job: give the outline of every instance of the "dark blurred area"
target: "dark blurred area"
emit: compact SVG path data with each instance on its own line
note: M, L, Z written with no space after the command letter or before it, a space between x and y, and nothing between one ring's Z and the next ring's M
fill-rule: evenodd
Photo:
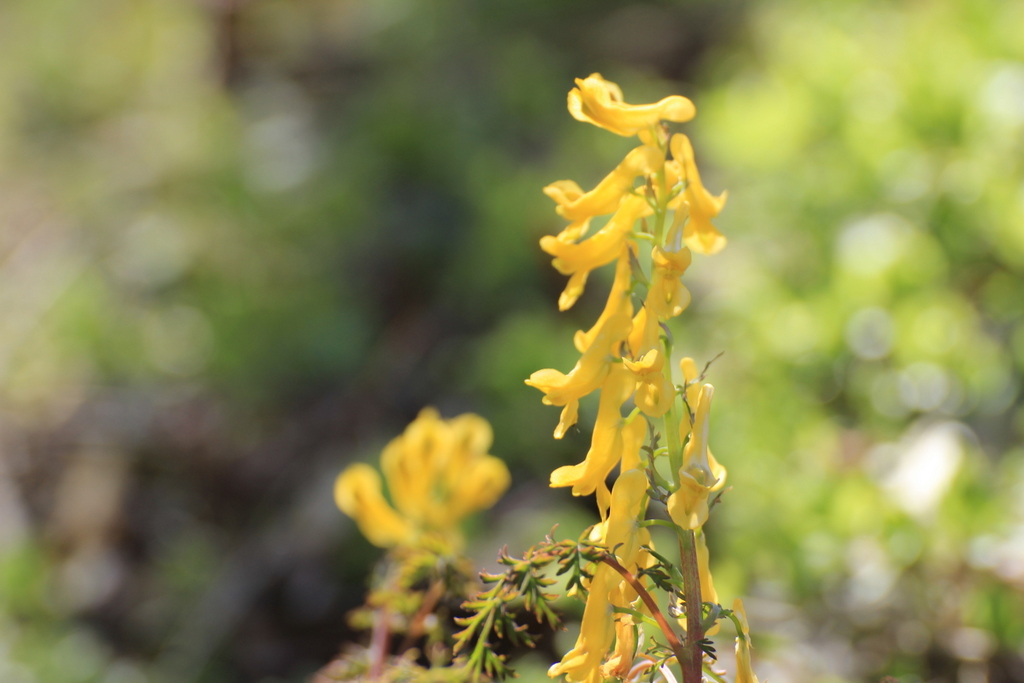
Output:
M482 414L496 427L494 453L508 460L515 483L472 550L485 563L504 542L519 551L560 521L567 530L589 525L592 504L546 488L548 473L586 453L587 432L551 440L558 413L522 382L536 368L573 366L572 332L593 320L604 301L597 285L566 315L554 306L563 284L536 240L563 227L539 188L563 177L591 186L629 150L631 142L571 120L563 103L574 78L598 71L621 84L631 103L683 93L699 108L691 133L708 188L731 193L719 225L731 244L719 257L697 259L686 278L695 302L680 320L676 346L711 367L718 393L712 443L734 486L708 530L719 594L748 596L762 681L1024 681L1024 398L1024 40L1024 4L995 1L696 2L397 0L16 0L0 7L0 680L11 683L304 681L352 636L344 614L361 602L375 551L332 505L333 478L349 461L368 460L424 406ZM540 658L523 661L523 681L546 680Z

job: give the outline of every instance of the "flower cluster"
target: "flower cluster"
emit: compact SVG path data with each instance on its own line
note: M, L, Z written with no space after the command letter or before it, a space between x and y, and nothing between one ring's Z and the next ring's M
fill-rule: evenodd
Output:
M471 513L491 507L510 485L510 474L503 460L487 454L494 437L489 423L477 415L465 414L449 420L442 420L436 410L426 407L404 432L390 442L381 454L381 465L394 507L384 499L379 472L369 465L361 463L351 465L338 476L335 486L335 500L340 509L355 520L361 532L372 543L380 547L413 546L427 539L440 540L453 547L461 545L460 521Z
M640 623L651 614L650 601L642 599L657 564L648 528L659 521L647 519L650 500L662 501L670 519L659 522L676 530L681 550L679 591L674 594L687 641L674 641L674 632L665 634L687 683L700 681L705 664L704 635L716 629L716 619L728 616L738 621L743 609L727 610L717 605L702 528L708 518L714 495L724 487L726 472L709 450L709 414L714 391L689 357L680 359L681 385L673 380L672 343L665 324L685 310L691 298L681 279L691 263L692 253L712 254L722 249L727 241L711 222L724 206L727 194L711 195L701 182L689 137L680 133L670 135L665 122L684 123L696 115L692 102L676 95L648 105L627 105L618 86L593 73L569 93L568 108L574 118L640 141L616 168L588 192L571 180L556 181L544 189L568 224L558 235L542 237L541 248L553 257L552 265L569 280L557 303L562 311L572 307L582 294L591 271L614 263L614 275L605 307L591 329L577 331L574 341L581 358L568 374L550 368L534 372L526 382L544 393L543 403L563 407L554 435L560 439L579 419L579 400L594 392L600 392L589 452L581 463L557 468L551 475L552 487L570 487L574 496L595 494L601 521L591 532L591 540L605 546L615 559L598 565L586 586L588 597L577 643L548 674L591 683L631 676L658 663L666 673L665 662L640 653ZM740 681L756 681L749 667L748 640L745 629L737 640ZM610 491L605 481L617 466L620 473ZM590 233L593 224L607 216L602 226Z
M452 611L477 590L472 563L459 553L463 542L459 523L470 514L492 506L510 485L510 473L502 460L488 454L493 435L488 421L469 413L444 421L435 410L427 407L402 433L385 446L379 461L392 503L385 498L382 478L377 469L362 462L348 466L334 482L337 507L354 519L360 531L372 544L389 549L374 570L365 604L348 615L353 628L372 632L367 646L351 644L315 676L315 683L334 681L401 681L407 683L454 683L466 680L461 666L451 666Z

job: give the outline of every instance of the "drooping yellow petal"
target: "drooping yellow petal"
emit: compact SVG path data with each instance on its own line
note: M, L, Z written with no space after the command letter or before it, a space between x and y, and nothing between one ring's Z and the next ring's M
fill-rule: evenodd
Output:
M600 387L608 373L610 363L617 354L618 348L629 332L632 323L629 315L621 314L608 318L590 346L570 372L565 374L553 369L536 370L525 383L539 389L545 394L543 402L548 405L563 406L579 399ZM568 428L571 424L564 425L560 422L560 429Z
M603 385L590 448L584 461L576 465L559 467L551 474L550 483L552 487L572 486L572 493L577 496L588 495L604 484L605 479L620 460L623 452L623 430L625 423L621 413L621 406L632 394L636 381L631 371L617 363L611 368Z
M622 454L620 466L621 471L627 471L633 469L638 469L642 467L640 452L643 445L647 430L647 422L636 417L622 429Z
M632 614L617 613L615 617L615 644L609 657L601 667L602 681L627 678L632 668L639 644L638 620ZM632 603L637 597L635 592L628 583L622 581L616 589L610 592L609 599L614 607L625 608L633 607ZM641 601L637 606L642 613L650 614L645 605Z
M579 298L584 292L586 283L591 269L581 269L571 275L558 300L558 307L560 311L565 311L572 307Z
M572 276L559 300L559 310L566 310L571 307L582 293L590 271L613 261L618 257L637 220L651 210L644 199L631 194L624 199L615 213L597 233L579 243L569 243L552 236L544 236L540 242L542 249L554 257L552 264L561 274Z
M614 679L619 680L625 678L629 673L634 661L638 639L636 635L637 627L632 616L625 614L618 614L615 621L615 644L610 657L602 666L600 670L603 680Z
M548 671L548 676L554 678L563 675L571 682L602 680L593 676L600 676L600 665L611 646L615 635L613 606L609 600L609 592L617 582L613 580L612 571L609 567L602 565L598 569L591 584L581 624L580 634L574 647L564 655L561 661L551 666Z
M563 438L567 432L578 421L579 399L572 399L566 403L560 415L559 421L554 432L554 438L559 439Z
M627 606L631 592L621 589L622 577L606 564L599 564L595 570L582 622L580 635L574 648L567 653L560 662L549 669L548 675L552 677L563 675L570 681L605 681L600 669L602 662L610 653L617 631L624 638L631 638L631 634L616 628L616 617L613 608ZM651 542L647 530L639 528L639 519L642 515L648 484L646 474L640 470L632 469L623 472L612 487L610 508L607 519L592 530L591 540L603 543L627 569L635 572L642 546ZM627 641L622 641L622 656L632 659Z
M629 137L648 130L663 120L677 122L690 121L695 115L695 107L691 101L681 96L671 96L652 104L630 105L624 102L621 90L617 84L606 80L597 72L584 79L576 79L577 88L572 89L568 96L568 108L572 116L578 120L591 123L619 135Z
M574 337L574 344L580 353L586 352L607 320L614 316L623 314L632 316L632 304L629 290L632 280L631 269L629 257L631 249L635 255L635 243L625 242L618 258L612 286L604 308L596 323L587 331L578 330Z
M683 194L688 210L688 221L683 232L685 243L696 252L706 254L714 254L724 248L727 240L710 221L720 213L727 200L727 191L716 197L710 194L703 186L695 163L692 145L688 137L682 134L672 135L670 146L673 157L682 164L687 184Z
M657 315L651 314L651 305L652 297L650 289L644 305L634 316L632 328L627 341L630 354L634 357L640 357L651 350L659 347L661 332Z
M623 471L613 485L607 528L604 543L627 569L634 568L641 546L642 538L639 532L639 519L649 485L646 473L638 469Z
M591 191L584 193L574 181L558 181L544 188L544 192L558 204L556 212L564 218L573 222L614 212L619 206L623 198L631 192L636 177L654 173L664 161L664 155L660 150L646 146L640 146L630 151L622 162Z
M385 548L409 542L414 534L412 526L389 505L382 495L380 475L371 466L361 463L357 463L346 468L336 480L334 489L335 501L340 510L353 519L364 536L373 544Z

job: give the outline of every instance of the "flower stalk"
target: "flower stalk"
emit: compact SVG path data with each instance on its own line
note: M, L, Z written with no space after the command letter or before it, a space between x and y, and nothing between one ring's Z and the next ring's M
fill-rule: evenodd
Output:
M575 182L562 179L544 190L556 203L556 212L571 223L558 235L541 239L541 248L554 257L551 265L570 278L558 302L561 310L569 309L581 295L592 271L616 262L612 288L600 318L591 330L575 335L581 359L567 375L552 369L536 371L526 382L544 393L543 403L564 407L554 438L579 421L579 400L594 391L601 394L590 449L582 462L554 470L550 485L570 487L574 496L595 494L601 522L592 528L591 538L611 549L583 584L589 591L578 644L548 671L552 677L564 676L569 683L628 677L639 643L638 632L647 619L635 619L638 608L646 611L658 626L663 643L652 637L643 655L644 667L657 666L667 680L664 666L674 659L685 683L702 683L706 657L712 655L704 635L717 630L716 620L730 612L717 604L701 529L710 516L710 496L723 490L726 472L709 450L709 419L714 387L700 382L693 359L681 358L683 382L678 389L673 377L674 347L668 324L688 307L691 296L681 280L695 254L714 254L727 242L711 221L725 205L726 193L714 197L704 188L693 158L693 147L686 135L670 132L669 124L689 122L697 111L688 99L674 95L649 105L627 105L617 85L596 74L578 80L568 99L571 116L624 137L638 137L640 144L594 189L586 193ZM647 529L666 525L674 529L679 548L678 567L657 553ZM664 589L686 612L678 623L687 636L681 639L658 608L650 589ZM670 520L647 520L648 494L666 504ZM590 222L607 214L607 224L588 238ZM668 482L658 471L658 458L667 458ZM710 624L704 624L704 600L711 601ZM642 542L624 543L623 528ZM638 258L641 245L650 249L650 260ZM617 467L620 474L610 489L606 481ZM619 575L609 579L600 565L613 568ZM648 428L639 427L638 410Z
M581 421L580 400L598 394L588 451L581 461L559 467L550 474L550 486L569 488L573 496L595 496L598 520L576 540L557 540L551 535L516 558L503 549L497 558L505 572L480 575L486 588L464 603L446 673L428 678L404 653L388 658L392 637L391 614L402 606L403 652L424 635L428 617L455 588L441 579L449 574L409 571L439 566L461 546L458 520L493 503L510 483L504 463L486 454L491 440L490 426L474 415L443 421L430 409L386 448L380 459L392 502L384 498L381 476L369 465L353 465L337 479L336 500L372 543L391 549L406 591L427 585L413 605L385 590L376 602L368 667L358 674L389 681L387 669L411 668L416 674L393 680L468 681L502 680L514 674L500 648L532 648L537 640L520 614L556 629L562 622L552 604L560 596L550 570L564 577L566 593L586 601L576 643L547 673L570 683L649 680L655 683L725 681L711 666L716 654L707 636L717 633L721 619L736 625L736 683L758 683L751 668L749 630L740 600L724 609L714 588L704 527L723 490L727 471L711 452L711 405L715 391L691 357L677 358L670 324L686 310L692 298L682 279L695 254L711 255L725 247L726 239L711 222L725 205L726 193L714 197L703 187L689 137L668 127L690 121L697 111L687 98L672 95L652 104L628 105L617 85L593 73L569 93L568 108L573 117L639 143L589 192L570 179L557 181L543 189L567 224L558 234L542 237L540 245L567 280L557 306L564 311L576 305L593 271L612 266L612 281L603 310L593 325L574 334L579 360L567 373L551 368L535 371L525 382L543 393L542 403L562 408L553 435L558 440ZM659 553L650 529L669 527L680 552L676 562ZM444 633L436 632L426 645L444 643ZM677 384L672 367L677 363L683 379ZM651 500L665 507L650 513Z

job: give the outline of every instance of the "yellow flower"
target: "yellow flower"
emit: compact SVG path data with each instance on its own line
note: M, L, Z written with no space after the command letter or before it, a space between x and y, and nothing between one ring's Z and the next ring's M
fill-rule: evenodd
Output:
M602 666L600 670L604 680L611 679L622 679L627 676L632 667L636 652L638 642L637 633L637 625L633 617L627 614L617 614L614 626L615 640L615 645L611 655ZM629 604L620 598L611 600L616 606L625 607Z
M561 661L551 666L548 671L548 676L554 678L564 674L568 682L588 681L598 674L600 665L612 644L615 633L614 628L614 613L612 604L609 599L610 583L617 582L612 569L602 564L596 572L589 588L589 593L581 623L580 632L575 646L564 655Z
M636 221L645 214L650 212L650 208L644 198L634 195L625 197L608 223L592 236L578 243L564 241L554 236L545 236L540 240L541 249L555 257L551 263L561 274L571 276L559 300L559 309L564 311L571 307L583 292L590 271L614 261L629 237Z
M735 683L758 683L758 680L752 669L750 657L750 645L749 626L741 598L736 598L733 604L733 610L739 619L742 626L741 633L737 634L735 648L737 668Z
M726 203L727 191L714 197L703 186L695 163L692 145L688 137L682 134L676 134L671 137L670 148L674 159L681 165L686 184L683 194L683 200L687 208L686 212L677 210L674 221L676 225L688 216L688 220L683 231L683 238L687 246L700 254L715 254L726 246L727 239L711 224L711 219L717 216Z
M637 361L623 360L624 365L635 374L638 384L634 399L637 407L646 414L655 418L661 417L671 409L675 396L675 391L670 380L663 375L664 357L658 349L652 349Z
M632 324L629 315L622 313L610 316L602 325L591 344L568 374L552 369L545 369L534 372L525 383L544 392L543 404L565 407L555 434L558 439L576 422L579 399L599 388L605 380L613 360L617 357L620 345L628 334Z
M667 503L668 511L673 521L684 529L698 529L705 523L709 514L708 499L710 493L721 489L725 484L726 470L715 459L708 447L708 436L710 407L714 389L712 385L706 383L701 389L693 425L689 439L684 449L684 461L679 473L680 488L669 496Z
M606 380L602 387L597 416L592 436L591 446L584 461L576 465L559 467L551 473L550 482L551 487L571 486L573 495L580 496L598 492L598 502L603 516L606 508L607 492L605 480L613 468L622 460L627 459L630 463L639 462L639 453L645 433L645 423L641 418L626 422L621 414L621 406L631 395L636 383L633 373L621 364L615 364L610 370Z
M608 517L604 525L601 541L610 551L614 553L622 565L631 570L635 567L643 545L650 545L648 531L640 527L638 518L642 510L649 485L646 473L639 469L630 469L622 472L613 485Z
M602 681L599 667L611 648L615 634L615 619L614 606L625 606L617 603L624 595L618 588L623 579L614 569L602 563L595 568L576 646L547 671L550 677L565 675L568 681ZM641 552L641 546L651 542L647 530L639 528L638 521L646 496L648 482L646 474L640 470L634 469L623 472L616 481L611 494L611 502L607 520L595 528L600 534L599 539L625 568L634 571Z
M681 277L689 266L692 260L690 249L684 248L674 252L655 247L652 251L653 271L651 285L647 300L649 309L660 319L665 320L678 315L690 304L691 295L681 281Z
M616 264L615 274L610 292L605 307L595 324L587 331L578 330L574 337L574 345L579 353L585 353L590 347L606 321L614 316L623 314L632 316L633 309L630 294L630 286L632 282L632 275L629 257L631 252L635 255L636 251L635 243L627 242L623 247Z
M626 342L630 353L634 358L641 357L649 351L659 347L661 332L657 315L651 314L651 291L649 290L644 304L634 317L631 331Z
M574 181L564 180L553 183L544 188L543 192L558 204L556 211L560 216L575 223L584 221L590 218L614 212L618 207L622 199L632 191L634 180L637 176L652 174L664 163L664 154L658 150L647 146L640 146L630 151L622 162L592 190L585 193Z
M601 668L601 672L604 677L601 681L606 681L611 678L626 679L633 666L640 640L642 629L638 630L639 624L634 616L624 613L615 613L615 644L610 655ZM622 581L617 588L610 593L609 599L615 608L630 608L649 616L651 613L636 591L629 583ZM654 564L654 559L647 551L641 550L637 558L635 569L630 567L634 574ZM642 544L648 546L652 545L646 529L639 530ZM644 576L637 579L646 585L648 581Z
M617 134L628 137L646 131L663 120L678 122L690 121L695 115L695 107L691 101L681 96L669 96L654 104L630 105L625 103L621 90L617 84L606 80L597 72L584 79L576 79L577 88L573 88L568 94L568 108L571 115L579 121L588 122Z
M492 506L507 488L510 482L509 472L503 461L487 454L492 441L492 432L489 424L477 415L466 414L448 421L442 420L435 410L427 408L407 428L403 434L390 442L381 454L381 467L397 511L384 499L381 489L381 477L367 464L355 464L343 471L336 481L335 498L340 509L355 520L361 532L374 544L383 547L414 544L425 535L437 536L456 544L460 542L457 524L470 513Z

